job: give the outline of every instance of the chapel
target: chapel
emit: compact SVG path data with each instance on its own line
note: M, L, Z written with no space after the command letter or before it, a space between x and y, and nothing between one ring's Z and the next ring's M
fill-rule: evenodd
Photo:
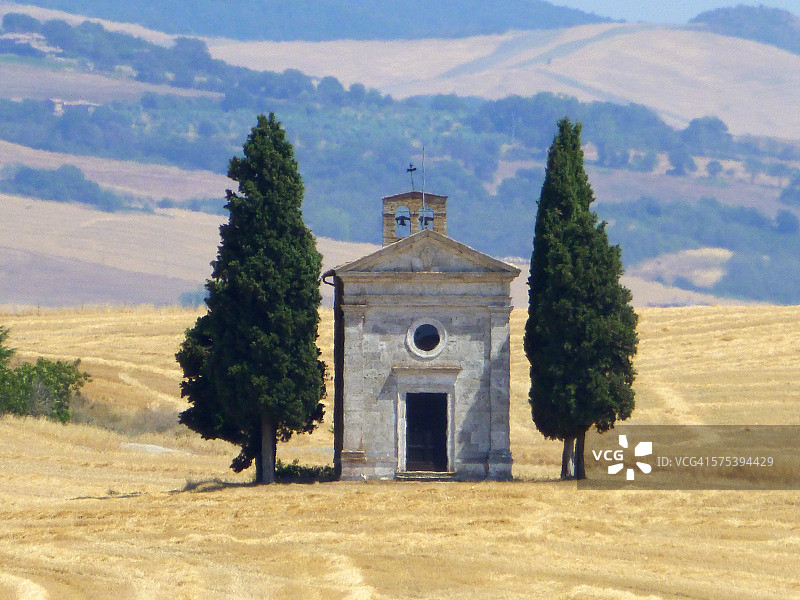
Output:
M512 463L509 435L510 353L510 284L521 270L475 250L447 236L446 196L413 191L382 198L383 247L375 252L326 272L322 280L334 286L334 467L342 480L383 479L510 480Z

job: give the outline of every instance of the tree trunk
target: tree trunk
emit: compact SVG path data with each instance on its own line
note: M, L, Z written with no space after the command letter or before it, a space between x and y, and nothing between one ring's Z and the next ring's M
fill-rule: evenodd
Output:
M259 481L267 484L274 483L275 479L276 447L277 427L274 419L270 416L264 415L262 418L262 448L260 456L261 466L261 476Z
M575 453L575 479L581 480L586 478L584 458L585 440L586 431L581 431L576 438Z
M561 477L562 480L575 479L575 437L566 437L563 443Z
M263 480L263 466L262 453L258 452L254 458L256 472L255 473L255 479L258 483Z

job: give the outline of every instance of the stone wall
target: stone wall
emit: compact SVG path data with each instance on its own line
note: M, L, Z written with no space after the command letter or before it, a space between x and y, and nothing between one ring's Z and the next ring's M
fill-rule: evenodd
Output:
M341 390L335 405L341 407L341 431L336 446L341 449L339 463L342 479L393 478L406 471L406 395L413 393L445 394L447 398L447 469L456 479L508 479L511 475L509 428L510 360L509 348L510 282L519 274L519 270L432 231L424 231L335 270L341 290L340 319L342 353ZM414 343L414 331L424 323L436 329L439 342L428 350Z
M508 335L509 307L453 306L447 302L447 295L438 295L439 305L406 304L388 305L344 305L345 338L344 355L344 449L358 451L353 460L343 460L343 478L380 477L393 478L398 470L403 470L402 439L405 431L404 400L406 392L447 392L450 419L449 448L450 468L460 479L510 478L510 458L508 434L509 370ZM446 336L440 353L432 358L419 357L409 346L408 334L413 325L421 321L436 321L442 325ZM371 296L381 296L371 287ZM481 299L472 296L473 304Z

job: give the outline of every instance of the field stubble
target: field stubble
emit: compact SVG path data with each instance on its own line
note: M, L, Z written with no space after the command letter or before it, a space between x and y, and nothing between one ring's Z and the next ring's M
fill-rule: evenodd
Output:
M525 314L517 310L512 317L512 443L516 483L447 484L343 483L306 485L251 486L249 472L237 476L226 469L235 449L175 427L161 433L134 429L144 410L174 415L183 405L176 388L181 375L173 357L184 331L199 314L190 310L141 308L57 310L2 315L20 359L80 357L93 378L84 391L89 404L123 418L117 432L82 424L63 426L39 420L1 419L0 428L0 597L19 598L463 598L656 599L679 598L800 598L800 511L796 492L577 491L574 484L556 481L561 446L540 437L531 424L527 402L527 364L521 346ZM800 424L800 374L799 307L699 307L641 310L635 423ZM311 464L329 463L332 443L329 419L312 436L300 436L279 448L280 458ZM327 363L331 364L331 312L323 312L320 343Z

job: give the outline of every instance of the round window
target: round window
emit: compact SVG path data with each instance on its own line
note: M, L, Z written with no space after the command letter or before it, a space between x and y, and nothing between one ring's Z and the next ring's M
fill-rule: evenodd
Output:
M425 323L417 327L413 335L414 345L418 348L426 352L429 352L435 349L439 344L441 340L438 330L435 326L429 323Z
M446 334L444 328L441 323L433 319L421 319L414 322L409 329L407 335L407 344L411 352L422 358L432 358L439 355L444 350L446 339Z

